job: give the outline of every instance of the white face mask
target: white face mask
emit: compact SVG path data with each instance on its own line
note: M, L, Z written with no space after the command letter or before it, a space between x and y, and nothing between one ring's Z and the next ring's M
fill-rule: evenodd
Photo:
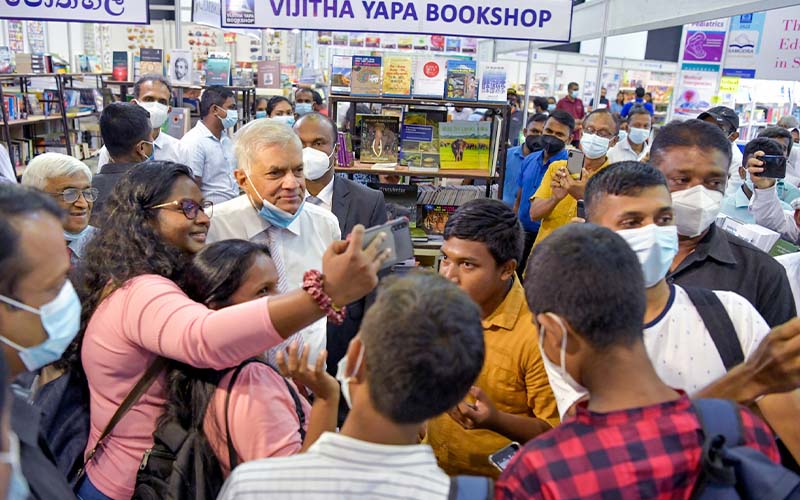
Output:
M549 359L543 346L545 332L540 324L539 333L539 345L544 366L556 399L560 415L563 417L570 405L589 394L588 390L573 379L571 375L567 372L565 363L567 339L567 330L562 319L556 315L551 313L545 313L558 322L562 331L562 339L560 351L560 364L557 365Z
M160 129L168 118L168 114L169 107L158 102L138 102L139 106L147 110L150 116L150 120L151 128L156 129Z
M352 408L352 404L351 395L349 389L349 383L351 379L355 377L359 370L363 361L364 351L363 344L360 349L352 375L346 375L347 360L348 358L346 354L338 363L336 377L340 384L343 396L347 404L348 408Z
M648 129L632 127L628 135L629 140L635 144L639 145L644 143L648 139L650 135L650 130Z
M597 159L606 155L610 145L610 139L604 138L594 134L584 133L582 136L580 141L581 149L587 158L592 159Z
M677 229L679 234L691 238L696 237L705 231L715 220L720 211L723 194L717 191L713 191L700 184L691 188L681 191L671 193Z
M676 226L659 226L651 224L634 229L616 231L628 244L636 254L642 268L646 288L653 287L665 277L678 251L678 235Z
M320 178L327 173L330 168L331 157L335 151L335 147L330 156L321 151L311 147L307 147L303 149L304 175L306 179L314 181Z

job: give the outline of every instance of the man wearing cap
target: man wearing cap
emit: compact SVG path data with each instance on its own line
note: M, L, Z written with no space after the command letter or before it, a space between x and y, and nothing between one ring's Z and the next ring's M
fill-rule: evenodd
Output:
M739 126L739 118L737 113L730 108L723 106L716 106L698 115L698 119L717 125L726 135L731 143L732 156L728 172L728 177L738 175L739 169L743 164L743 155L736 142L739 136L738 130Z

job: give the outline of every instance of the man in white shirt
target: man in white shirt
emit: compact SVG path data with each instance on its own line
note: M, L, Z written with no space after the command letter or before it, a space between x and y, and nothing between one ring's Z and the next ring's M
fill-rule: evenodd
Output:
M4 145L0 145L0 183L17 183L17 180L15 168L12 166L8 152Z
M678 234L675 227L673 207L665 177L655 168L637 162L627 162L616 165L597 174L586 185L585 199L588 222L614 230L628 242L639 258L645 278L647 305L644 321L644 342L650 358L660 378L671 387L681 389L694 396L701 392L703 397L721 397L704 389L718 379L729 377L727 373L748 359L757 349L769 332L769 326L749 302L737 293L680 287L666 280L666 276L678 248ZM794 420L800 412L800 398L791 392L780 394L770 394L758 400L758 406L766 420L797 457L800 435ZM559 371L547 370L561 415L585 395L566 384Z
M738 129L739 127L739 118L737 113L733 110L724 106L716 106L698 115L697 119L717 125L726 135L731 144L731 153L732 155L728 170L728 178L738 178L738 170L743 164L743 154L735 142L739 137Z
M151 125L153 129L154 161L169 161L179 163L185 163L186 159L181 152L179 140L161 131L161 128L166 121L172 109L170 103L172 99L172 88L170 84L163 76L154 74L147 74L138 79L133 88L133 94L134 98L131 102L144 108L149 112ZM110 161L110 156L105 146L98 151L97 171Z
M474 111L472 108L456 106L449 110L449 116L451 121L467 121Z
M650 136L652 124L652 117L645 107L635 106L629 112L627 120L629 131L625 140L619 140L615 146L609 150L607 155L609 164L624 161L642 161L649 154L650 140Z
M303 453L288 457L257 460L242 464L233 471L219 495L220 500L253 499L307 500L372 499L443 500L450 498L451 480L438 465L430 445L418 444L420 431L426 421L454 407L464 398L481 369L484 357L483 331L478 306L456 285L434 274L411 274L392 282L379 290L377 301L366 315L359 334L351 343L337 373L345 399L352 408L339 434L325 433ZM483 480L479 483L485 492L490 481Z
M777 179L759 176L764 171L762 158L766 151L756 151L745 163L754 187L749 209L755 218L755 223L779 233L782 238L793 243L800 243L800 228L798 224L800 220L800 202L796 199L790 201L793 212L788 212L784 210L781 197L778 192L778 184ZM782 128L768 128L761 132L778 131L785 132L785 137L770 137L770 139L781 145L782 154L788 158L791 154L794 145L790 134ZM764 137L772 135L768 133Z
M234 95L231 91L220 86L212 86L205 89L201 97L200 108L201 119L180 141L181 149L186 152L186 159L182 162L191 168L205 198L217 204L233 199L239 195L239 186L233 172L236 167L236 159L233 149L233 144L227 132L238 123L238 112Z
M800 144L797 140L798 134L800 127L800 120L796 117L792 115L786 115L777 122L777 126L785 129L789 131L794 145L789 155L787 166L787 180L797 186L800 182Z
M208 243L229 239L242 239L267 244L279 274L278 290L282 293L301 288L305 271L321 268L322 257L331 243L342 238L336 217L328 211L304 201L305 187L301 141L288 125L270 120L254 120L244 127L236 134L234 149L239 168L234 172L237 182L245 194L214 207L213 221L208 233ZM326 319L321 319L269 352L276 353L298 335L311 346L311 359L315 359L326 346Z

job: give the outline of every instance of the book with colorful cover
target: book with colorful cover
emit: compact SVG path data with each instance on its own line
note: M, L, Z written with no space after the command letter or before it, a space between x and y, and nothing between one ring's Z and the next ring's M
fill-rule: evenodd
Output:
M382 58L375 56L352 56L351 83L351 95L356 96L380 96L382 87L381 82Z
M163 76L163 53L162 49L141 48L140 51L140 74L142 75L155 74Z
M478 79L479 83L478 96L478 101L491 102L505 102L507 99L507 68L505 64L493 62L481 62L478 66Z
M360 162L365 163L394 163L398 162L399 138L399 118L393 116L375 115L361 115L361 129Z
M439 124L439 141L440 169L465 170L471 170L488 169L488 160L490 144L491 126L490 122L460 121L444 122ZM486 124L480 127L480 123Z
M445 50L449 52L461 52L461 37L446 37L446 43Z
M274 89L281 89L281 69L279 61L257 61L257 85L259 88Z
M424 205L419 205L417 209L417 220L416 227L421 229L428 235L442 235L449 217L459 208L454 205L426 204Z
M112 80L117 81L128 81L129 75L129 55L127 51L114 51L112 54Z
M419 169L439 170L439 123L447 120L446 111L430 110L420 110L412 109L405 113L401 135L401 152L399 164Z
M404 97L410 97L411 93L412 75L412 65L413 61L411 57L390 56L385 58L385 65L383 75L383 95L387 96Z
M331 93L336 94L350 94L351 90L352 58L351 56L333 56L332 60L331 77Z
M191 50L187 49L173 49L169 51L169 76L172 83L177 85L177 83L190 85L194 82L193 61L193 55Z
M206 79L205 83L207 86L216 85L226 86L230 84L231 64L230 53L210 53L206 65Z
M409 224L413 236L417 220L417 205L418 189L417 185L397 184L373 183L367 183L368 187L380 191L384 194L385 205L387 220L393 220L401 217L405 217L409 220Z
M476 77L477 69L477 65L475 61L463 60L447 60L447 78L445 90L445 99L465 101L477 101L477 82Z
M413 85L413 93L414 97L443 98L445 83L447 73L446 68L447 63L446 59L440 58L420 58L417 62Z

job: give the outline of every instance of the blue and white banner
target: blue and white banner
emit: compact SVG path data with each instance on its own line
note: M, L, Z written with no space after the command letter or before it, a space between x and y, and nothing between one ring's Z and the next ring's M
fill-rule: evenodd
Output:
M723 75L733 77L791 81L796 81L800 72L800 6L793 6L764 12L740 15L732 18Z
M537 0L521 2L505 0L255 0L223 0L222 26L229 28L263 28L338 31L448 35L561 42L570 41L572 18L572 0Z
M0 18L9 19L98 23L145 24L149 24L149 0L0 0Z

